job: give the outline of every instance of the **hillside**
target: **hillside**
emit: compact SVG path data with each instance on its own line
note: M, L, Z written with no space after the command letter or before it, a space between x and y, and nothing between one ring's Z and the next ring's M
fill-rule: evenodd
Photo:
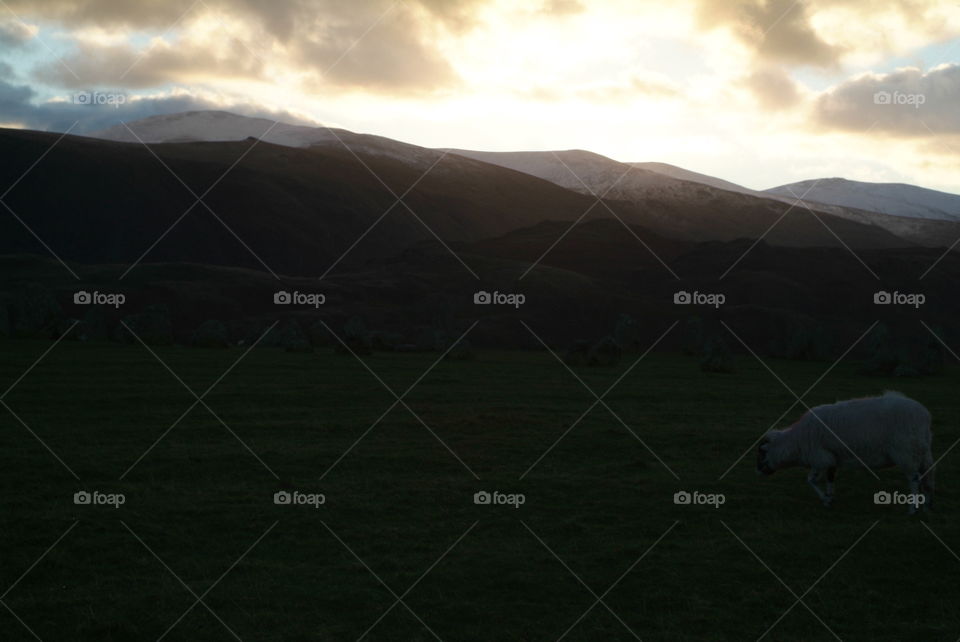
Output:
M886 248L911 246L912 242L899 237L869 220L838 216L831 212L818 211L816 217L803 207L793 207L793 201L751 193L738 193L695 181L676 178L638 165L621 163L600 155L580 150L552 152L482 152L455 150L457 154L527 173L584 194L606 195L607 199L636 207L643 215L634 217L625 211L622 217L628 223L644 226L661 235L684 241L728 241L744 238L763 238L773 245L804 247L841 247L844 243L854 248Z
M404 247L437 234L445 240L479 240L547 220L572 220L583 214L593 200L532 177L450 154L417 184L424 171L383 155L359 154L362 161L342 147L298 149L261 142L178 143L151 145L152 152L139 143L119 143L67 135L4 199L28 227L66 260L88 263L131 263L149 249L147 261L179 261L265 269L254 253L276 273L319 276L356 242L344 265L360 264L368 258L394 255ZM0 170L0 183L10 185L55 143L57 134L0 129L0 144L6 159ZM46 255L46 250L11 216L0 217L0 253L33 252ZM198 196L216 185L204 199L216 216L196 201L180 179ZM416 186L404 200L416 216L395 200L416 182Z
M960 221L960 196L906 184L861 182L838 178L804 181L765 190L768 194L787 197L806 193L806 201L859 209L899 217L951 221Z

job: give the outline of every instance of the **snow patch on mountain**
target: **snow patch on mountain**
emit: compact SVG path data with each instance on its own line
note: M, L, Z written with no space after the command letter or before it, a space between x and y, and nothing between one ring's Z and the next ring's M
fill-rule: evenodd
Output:
M613 199L645 198L690 192L696 189L695 184L627 163L623 163L595 153L579 150L532 152L486 152L466 150L451 150L456 154L512 169L541 178L575 191Z
M960 196L905 184L860 182L839 178L802 181L766 190L766 194L795 199L802 196L805 201L858 209L901 217L954 221L960 221Z
M253 137L275 144L294 147L304 147L336 139L329 129L277 123L268 119L248 117L221 111L192 111L151 117L129 123L117 125L89 135L92 137L123 142L140 142L151 143L235 141Z
M665 163L655 162L633 162L632 166L681 180L698 183L728 191L765 197L769 196L734 183L718 178Z
M290 147L307 148L315 146L335 147L358 153L390 157L426 171L439 157L440 152L379 136L354 133L343 129L294 125L220 111L192 111L187 112L149 117L90 134L91 137L121 142L168 143L240 141L252 137L268 143Z

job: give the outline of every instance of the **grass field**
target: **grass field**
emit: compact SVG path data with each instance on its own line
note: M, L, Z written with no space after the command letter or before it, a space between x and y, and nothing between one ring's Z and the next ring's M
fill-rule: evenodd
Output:
M477 361L439 363L370 432L356 442L396 400L377 379L350 355L294 354L257 346L244 358L176 426L156 442L197 400L186 387L201 395L241 358L242 350L156 349L184 385L143 347L62 342L19 381L49 343L0 342L0 392L14 384L0 407L0 476L3 492L0 640L17 640L277 640L525 640L742 640L878 640L955 641L960 635L960 563L956 497L958 448L939 463L937 512L910 519L903 508L874 505L873 492L906 488L900 472L840 471L834 508L823 509L797 469L762 479L755 474L752 444L796 399L757 361L741 355L732 374L702 374L693 358L653 354L638 363L589 413L534 466L530 467L597 399L547 352L481 353ZM926 404L933 413L936 457L960 436L956 367L937 379L891 380L860 377L853 362L842 362L809 393L809 405L896 388ZM431 354L374 354L365 363L400 395L437 359ZM769 365L798 394L812 385L830 364L769 361ZM629 356L616 368L576 370L599 395L633 364ZM323 507L274 505L273 494L280 490L325 494ZM722 507L674 505L678 490L725 494ZM79 490L124 494L120 508L73 504ZM524 494L522 507L473 504L479 490ZM614 413L664 461L665 467L619 422Z

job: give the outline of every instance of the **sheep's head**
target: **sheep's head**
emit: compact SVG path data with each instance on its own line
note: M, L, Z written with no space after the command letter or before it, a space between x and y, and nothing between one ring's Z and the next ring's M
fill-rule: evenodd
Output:
M768 476L774 473L775 469L770 464L768 458L768 453L771 443L772 435L769 434L764 436L760 443L759 443L757 455L757 473Z

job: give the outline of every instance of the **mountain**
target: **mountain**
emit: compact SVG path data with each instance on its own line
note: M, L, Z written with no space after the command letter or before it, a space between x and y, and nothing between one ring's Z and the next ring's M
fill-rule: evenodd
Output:
M772 244L786 246L840 246L837 236L852 247L900 247L912 245L911 241L899 237L865 217L855 219L851 213L819 210L816 217L802 208L793 207L794 201L741 188L733 190L665 174L661 164L656 172L647 165L622 163L595 153L579 150L536 152L485 152L466 150L453 150L456 154L530 174L583 194L601 196L615 202L631 204L644 212L640 218L621 217L626 223L641 225L661 235L687 241L734 240L744 238L764 238ZM688 177L703 176L677 168L674 172ZM617 207L610 207L619 215Z
M674 191L676 184L661 177L712 187L720 190L793 203L797 197L812 187L805 200L810 204L843 207L893 216L955 221L960 220L960 196L904 184L865 183L838 178L803 181L761 191L753 190L725 180L665 163L653 162L620 163L587 151L547 152L483 152L467 150L449 150L458 154L536 176L577 191L585 191L581 179L593 190L603 189L611 184L596 181L596 175L613 169L613 162L623 171L630 167L640 170L629 177L629 183L649 193ZM354 151L387 156L419 166L434 161L436 151L374 135L358 134L343 129L295 125L220 111L191 111L180 113L154 116L93 133L91 137L122 142L140 142L153 143L238 141L253 137L267 142L290 147L339 146L345 144Z
M796 198L806 193L804 200L812 202L870 211L900 217L953 221L960 221L960 195L956 195L905 184L860 182L839 178L809 180L768 189L765 193L779 196Z
M624 164L596 153L580 150L533 152L488 152L456 149L452 151L459 155L508 168L544 179L572 190L587 194L602 195L614 199L624 197L664 197L683 196L685 192L693 191L698 184L688 181L679 180L639 166L641 164Z
M678 179L702 184L728 191L761 196L758 192L725 180L665 163L655 162L636 162L629 165Z
M817 216L776 198L741 193L664 173L600 156L579 151L497 154L435 150L341 130L326 130L329 139L309 134L296 146L255 139L254 123L227 114L223 128L170 127L169 118L131 124L150 144L0 128L0 184L14 186L3 199L14 215L0 216L0 323L23 323L23 304L52 291L65 314L74 314L72 291L118 288L129 294L126 315L158 301L169 309L175 334L184 343L206 319L229 321L232 339L245 340L277 319L272 294L276 289L323 290L330 304L322 309L283 310L309 329L321 318L340 328L354 316L410 345L449 318L453 327L481 314L482 322L470 337L478 345L536 347L536 341L517 321L517 310L500 306L475 307L471 293L480 288L526 294L522 314L554 345L609 335L626 313L638 321L644 337L655 336L680 315L689 331L719 315L757 339L758 349L775 356L824 357L810 346L811 336L832 338L824 353L836 355L881 314L914 314L915 310L877 309L872 300L878 284L861 259L880 275L886 289L928 294L930 320L953 318L960 303L948 295L960 270L960 257L910 245L873 222L878 218L955 227L958 223L896 217L826 204ZM725 293L728 304L721 310L673 307L673 294L679 290ZM74 267L81 282L70 279L43 244ZM195 113L186 122L210 123L224 117ZM196 135L237 137L229 141L184 140ZM937 268L918 290L917 277L936 262ZM122 283L117 279L140 256L144 260ZM446 244L477 274L479 282L451 255ZM393 196L402 194L412 213ZM281 287L268 271L284 276ZM857 252L855 258L834 234Z
M10 215L0 216L0 253L48 253L32 232L67 262L131 264L147 251L145 261L182 262L272 270L283 275L319 276L346 254L338 270L360 265L369 258L391 256L422 240L473 241L496 236L546 220L573 221L591 206L593 199L530 176L454 155L446 155L427 175L417 164L443 154L417 147L402 163L389 155L347 150L341 144L298 148L248 140L225 142L188 142L145 145L71 136L42 132L0 129L4 161L0 166L0 185L16 185L4 199L24 224ZM395 199L415 185L404 200L413 213ZM194 200L213 186L203 200L211 211Z
M342 150L348 148L354 152L388 157L425 170L440 156L437 151L375 135L357 134L343 129L294 125L221 111L191 111L150 117L87 134L93 138L131 143L150 143L222 142L237 141L255 138L265 142L288 147L305 148L314 146L333 147Z
M799 209L783 217L790 205L768 195L736 193L691 181L674 178L643 167L636 167L585 151L501 153L429 149L381 137L353 133L345 130L288 126L281 129L268 120L248 118L222 112L190 112L185 114L147 118L127 125L146 143L160 143L197 138L263 136L264 141L283 141L311 151L327 150L340 153L349 150L364 158L387 158L424 173L443 154L447 157L429 176L436 178L457 159L513 171L513 181L534 177L591 198L574 220L589 209L591 217L617 216L626 224L640 226L656 234L685 241L728 240L763 237L772 244L794 246L841 246L841 242L809 213ZM899 247L912 244L865 220L849 221L826 214L831 229L850 247ZM135 138L122 126L95 135L128 141ZM594 206L594 195L605 194L606 207ZM519 215L517 228L529 223L529 216ZM563 220L564 216L545 216L542 220Z
M885 247L918 244L944 247L960 236L960 214L950 215L960 197L907 186L880 191L868 198L852 198L848 185L869 185L849 182L832 190L835 194L812 198L813 192L803 201L821 221L797 204L787 187L806 191L804 182L763 192L664 163L622 163L587 151L537 152L482 152L467 150L433 150L379 136L359 134L342 129L293 125L219 111L196 111L148 118L93 134L97 138L126 142L166 143L204 141L236 141L253 138L288 147L348 150L359 155L389 158L424 172L445 152L521 172L583 194L605 194L607 199L631 205L634 212L615 211L628 223L642 225L658 233L692 241L758 238L789 208L795 209L768 234L773 244L801 246L838 244L824 223L851 247ZM644 211L634 218L637 209Z
M173 142L224 141L243 140L249 137L255 137L274 144L296 147L304 147L320 142L335 140L334 134L325 128L302 126L281 123L262 118L248 117L222 111L190 111L149 117L126 124L121 124L89 135L93 137L121 142L145 142L150 143Z
M821 181L806 181L764 191L754 190L720 179L663 163L633 163L633 165L671 177L703 184L733 192L752 195L761 198L772 198L791 205L797 204L799 196L804 195L811 185L818 183L802 202L816 212L882 228L911 243L933 247L944 247L960 237L960 217L949 212L960 212L960 196L907 185L881 185L836 179L828 179ZM839 185L825 194L814 197L824 183L835 183ZM862 198L857 198L859 190L848 186L864 186ZM875 187L893 188L873 191Z

